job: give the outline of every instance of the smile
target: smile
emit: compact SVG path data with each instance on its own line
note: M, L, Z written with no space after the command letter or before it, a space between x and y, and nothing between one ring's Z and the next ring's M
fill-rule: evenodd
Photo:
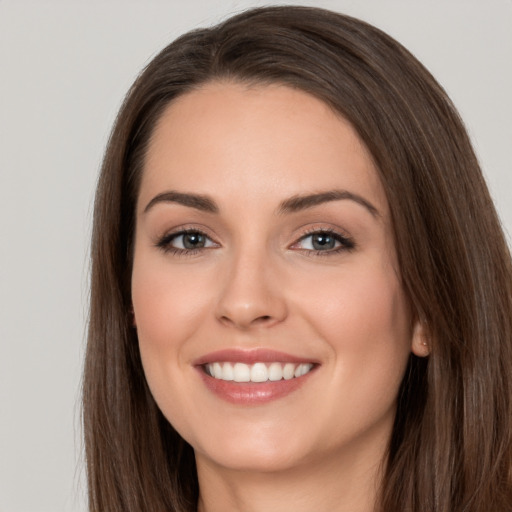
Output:
M233 348L216 351L206 354L192 362L206 388L220 399L241 406L253 406L265 404L292 394L298 389L306 385L321 366L321 361L306 356L287 353L263 348L248 350Z
M247 364L240 362L215 362L206 364L203 367L206 374L216 379L226 381L233 381L239 383L249 382L256 383L263 383L268 381L275 382L282 380L289 380L303 376L310 372L314 366L313 363L289 363L274 362L270 363L256 362L253 364Z

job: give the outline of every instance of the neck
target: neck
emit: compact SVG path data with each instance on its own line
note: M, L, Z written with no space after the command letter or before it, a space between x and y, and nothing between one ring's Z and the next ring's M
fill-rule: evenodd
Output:
M281 471L252 471L221 468L210 460L196 457L200 490L198 512L283 512L291 510L297 512L373 512L382 478L382 463L385 454L381 452L379 458L356 455L333 453L327 458L323 456L321 462L310 461L306 464Z

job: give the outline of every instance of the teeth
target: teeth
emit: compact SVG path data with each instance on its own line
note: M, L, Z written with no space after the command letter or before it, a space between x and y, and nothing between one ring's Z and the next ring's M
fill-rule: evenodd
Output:
M218 378L220 378L227 381L231 381L234 380L234 373L233 366L229 363L225 363L222 367L222 376Z
M250 378L251 382L266 382L268 379L268 371L266 365L263 363L257 363L252 366L250 373Z
M234 380L236 382L249 382L251 377L250 372L250 368L248 365L241 363L235 363L233 368Z
M304 375L309 372L309 370L312 368L307 364L300 364L295 370L294 375L296 378Z
M281 364L279 363L273 363L269 366L268 373L268 377L270 381L278 381L282 379L283 377L283 369Z
M220 379L222 378L223 370L220 364L220 363L217 362L213 364L213 376L218 379Z
M300 377L308 373L313 367L313 363L303 363L299 364L274 362L268 365L262 362L258 362L254 364L250 365L244 363L216 362L205 365L205 370L208 375L220 380L240 382L249 382L260 383L270 381L288 380Z
M283 377L285 380L289 380L294 377L294 374L296 365L295 365L291 363L286 363L283 369Z

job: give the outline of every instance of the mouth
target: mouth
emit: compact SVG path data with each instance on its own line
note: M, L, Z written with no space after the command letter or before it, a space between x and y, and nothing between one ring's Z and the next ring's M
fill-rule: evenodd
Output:
M245 383L250 382L255 383L276 382L283 380L289 380L301 377L309 373L314 367L314 363L270 362L272 363L259 362L248 364L240 362L214 362L203 365L202 366L204 372L211 377L218 380L231 381L238 383Z
M287 396L304 385L320 365L318 361L265 349L248 350L228 349L206 355L195 361L194 365L198 371L206 388L224 401L243 406L257 405L269 402Z

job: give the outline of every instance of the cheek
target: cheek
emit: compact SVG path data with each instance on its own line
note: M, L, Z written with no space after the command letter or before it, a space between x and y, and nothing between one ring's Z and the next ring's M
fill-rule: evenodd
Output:
M301 284L296 293L297 300L301 302L302 309L310 312L311 321L332 331L330 338L342 340L349 334L364 336L365 332L373 331L380 334L374 341L388 337L402 339L410 334L410 317L406 301L397 276L391 265L383 265L378 263L367 262L345 269L341 267L334 272L316 273L301 280Z
M188 431L197 413L189 397L189 391L186 384L194 371L191 367L187 340L191 339L204 322L203 318L207 296L198 292L200 284L205 278L196 273L171 271L163 258L136 254L132 276L132 298L140 352L146 380L153 396L160 409L172 424L181 431Z
M333 379L340 379L352 388L366 389L370 392L384 393L388 400L391 395L390 390L397 389L402 379L410 352L412 331L409 308L397 277L392 268L382 269L377 266L366 265L362 271L341 272L335 279L332 275L315 281L315 288L320 291L307 301L303 292L297 295L302 298L301 309L314 327L318 336L326 341L337 364L333 368Z
M333 326L337 323L349 340L355 340L359 338L360 342L354 348L364 349L371 345L376 349L380 347L403 346L409 336L409 317L403 294L394 276L367 273L366 275L351 276L351 278L345 281L342 294L338 300L332 300L332 307L326 311L331 317Z
M198 328L198 320L203 314L206 304L209 300L205 290L204 276L200 276L192 270L187 272L170 271L164 259L152 258L147 263L143 256L135 259L132 277L132 298L137 329L141 346L150 345L156 350L170 350L175 351L179 349L180 341L188 338Z
M142 250L135 254L132 278L132 300L142 363L147 381L154 398L163 411L173 410L168 403L171 396L179 401L181 396L186 396L180 389L184 381L178 377L182 370L188 371L186 348L184 341L191 337L199 323L198 318L201 314L203 297L198 291L194 276L187 273L170 272L165 258L160 255L146 254Z

